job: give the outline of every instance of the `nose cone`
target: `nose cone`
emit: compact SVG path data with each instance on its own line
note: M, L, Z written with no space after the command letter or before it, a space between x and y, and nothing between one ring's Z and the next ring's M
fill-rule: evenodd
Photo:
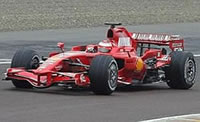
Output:
M63 59L63 58L58 55L54 55L56 56L53 56L49 58L44 62L42 62L44 63L40 65L35 72L39 73L43 73L48 72L56 71L56 67L61 65L61 63Z

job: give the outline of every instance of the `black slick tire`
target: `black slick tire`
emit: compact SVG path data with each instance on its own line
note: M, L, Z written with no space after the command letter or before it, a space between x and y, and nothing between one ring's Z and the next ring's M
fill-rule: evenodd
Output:
M108 95L112 94L115 90L117 86L118 74L118 68L117 64L115 60L112 56L103 55L99 55L95 57L94 57L91 62L89 72L89 77L91 82L90 86L92 91L96 94L101 95Z
M196 65L193 54L189 52L176 51L171 53L171 61L170 65L165 71L166 77L168 81L167 84L170 88L177 89L188 89L192 87L194 85L195 81L196 69Z
M12 60L11 64L11 68L24 67L22 68L29 69L36 69L39 65L39 56L35 51L28 49L21 49L17 51L16 52L13 57ZM15 79L12 79L12 81L13 85L17 88L33 88L33 87L28 81L24 81Z

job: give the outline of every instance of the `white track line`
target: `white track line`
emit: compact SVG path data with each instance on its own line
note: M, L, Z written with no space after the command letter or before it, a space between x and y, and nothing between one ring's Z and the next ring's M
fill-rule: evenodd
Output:
M200 57L200 54L194 54L194 57Z
M11 59L0 59L0 65L7 64L11 64Z
M7 64L11 64L11 62L0 62L0 65Z
M177 116L167 117L156 119L149 120L139 121L142 122L171 122L180 121L180 120L184 121L188 120L190 122L190 121L193 122L197 122L198 121L199 122L200 120L200 114L190 114L188 115L183 115Z
M0 61L3 60L12 60L10 59L0 59Z
M11 59L0 59L0 62L9 61L11 61Z

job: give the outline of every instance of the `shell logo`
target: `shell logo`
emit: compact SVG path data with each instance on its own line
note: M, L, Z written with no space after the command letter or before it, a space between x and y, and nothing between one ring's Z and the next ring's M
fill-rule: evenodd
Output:
M136 71L140 72L143 68L144 66L143 60L140 58L138 58L136 64Z

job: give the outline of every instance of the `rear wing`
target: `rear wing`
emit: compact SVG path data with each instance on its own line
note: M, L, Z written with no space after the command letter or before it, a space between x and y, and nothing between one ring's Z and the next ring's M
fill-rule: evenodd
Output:
M143 33L138 33L132 32L134 33L131 33L133 39L137 41L135 42L139 45L137 46L144 46L142 45L147 44L149 47L152 43L154 45L165 46L169 46L169 48L173 51L178 51L176 50L180 51L184 50L184 40L178 35L173 35L163 34L159 34Z

